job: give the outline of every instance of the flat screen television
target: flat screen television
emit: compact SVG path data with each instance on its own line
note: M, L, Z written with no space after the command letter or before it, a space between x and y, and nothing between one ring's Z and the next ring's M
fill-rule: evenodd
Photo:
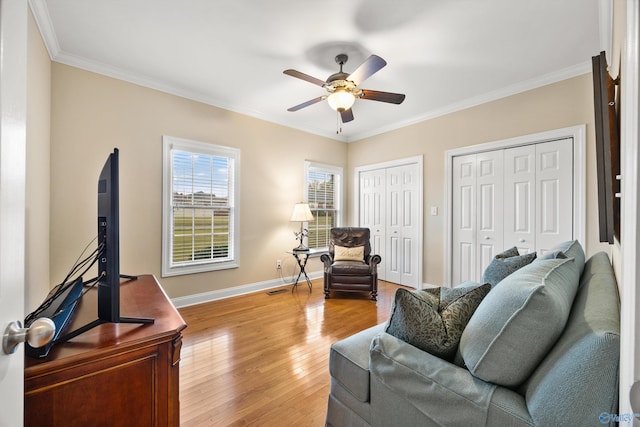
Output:
M99 176L97 190L98 265L97 290L97 303L98 319L60 338L57 342L64 342L94 327L104 323L153 323L154 319L150 318L121 317L120 312L120 277L135 280L136 276L120 275L119 226L119 150L115 147L113 152L108 157Z
M614 237L620 238L620 200L618 196L620 189L620 182L618 178L620 171L620 143L618 131L619 122L618 118L616 90L617 80L612 79L607 69L606 53L602 51L599 55L592 57L592 68L594 95L595 133L597 168L599 227L599 237L601 242L614 243Z

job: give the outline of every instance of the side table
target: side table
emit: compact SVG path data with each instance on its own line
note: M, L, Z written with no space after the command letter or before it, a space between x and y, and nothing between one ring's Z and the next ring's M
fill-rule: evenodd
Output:
M308 249L306 250L295 250L287 252L295 258L300 269L300 271L293 285L292 290L297 289L298 284L301 276L304 275L305 279L311 292L312 289L312 284L305 270L306 265L309 258L310 253Z

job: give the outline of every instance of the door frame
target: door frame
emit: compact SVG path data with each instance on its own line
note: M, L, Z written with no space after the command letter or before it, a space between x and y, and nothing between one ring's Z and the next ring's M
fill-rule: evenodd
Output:
M586 124L558 129L501 140L445 151L445 202L444 213L446 222L445 233L445 286L452 286L452 277L453 223L451 215L453 211L452 183L453 179L453 158L457 156L473 154L501 149L510 148L568 138L573 138L573 148L574 179L573 188L574 195L573 208L574 215L573 234L576 239L580 241L587 252L586 241Z
M640 138L640 127L638 121L638 114L640 103L640 80L638 76L640 69L640 7L636 0L627 0L626 5L626 33L621 66L621 161L622 177L621 188L622 194L621 219L621 242L615 241L615 246L621 253L621 277L618 277L621 296L620 366L619 375L619 414L630 414L639 412L640 400L637 394L630 395L631 386L640 379L640 354L638 348L637 338L640 313L636 306L640 293L640 287L638 266L640 262L640 200L638 193L640 162L640 152L638 145Z
M422 155L378 163L355 167L354 170L354 192L355 208L352 217L352 223L359 225L360 217L360 177L361 173L379 169L384 169L392 167L403 166L414 164L417 166L417 194L418 216L421 220L417 222L418 230L418 256L417 275L419 278L419 288L422 289L425 287L423 279L423 268L424 261L423 257L424 249L424 215L423 198L424 200L423 187L424 176L423 169L423 156Z

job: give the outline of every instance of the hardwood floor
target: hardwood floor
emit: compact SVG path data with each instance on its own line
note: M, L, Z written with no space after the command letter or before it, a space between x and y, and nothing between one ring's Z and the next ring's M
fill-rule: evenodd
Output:
M313 280L313 292L306 286L301 286L292 293L291 286L282 286L287 292L271 295L262 292L179 309L188 326L184 333L180 371L181 426L320 426L324 425L330 378L328 370L329 351L332 343L364 329L387 320L393 296L398 285L380 281L377 304L370 301L367 293L333 293L331 299L325 301L322 289L322 280Z

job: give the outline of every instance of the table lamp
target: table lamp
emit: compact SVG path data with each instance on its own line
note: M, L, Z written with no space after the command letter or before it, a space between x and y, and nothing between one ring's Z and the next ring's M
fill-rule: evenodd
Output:
M303 228L303 223L315 220L310 210L309 204L301 202L296 204L293 211L290 221L293 222L300 222L300 232L294 232L295 236L301 242L297 247L292 250L296 251L307 251L308 249L303 243L303 239L307 234L309 230Z

